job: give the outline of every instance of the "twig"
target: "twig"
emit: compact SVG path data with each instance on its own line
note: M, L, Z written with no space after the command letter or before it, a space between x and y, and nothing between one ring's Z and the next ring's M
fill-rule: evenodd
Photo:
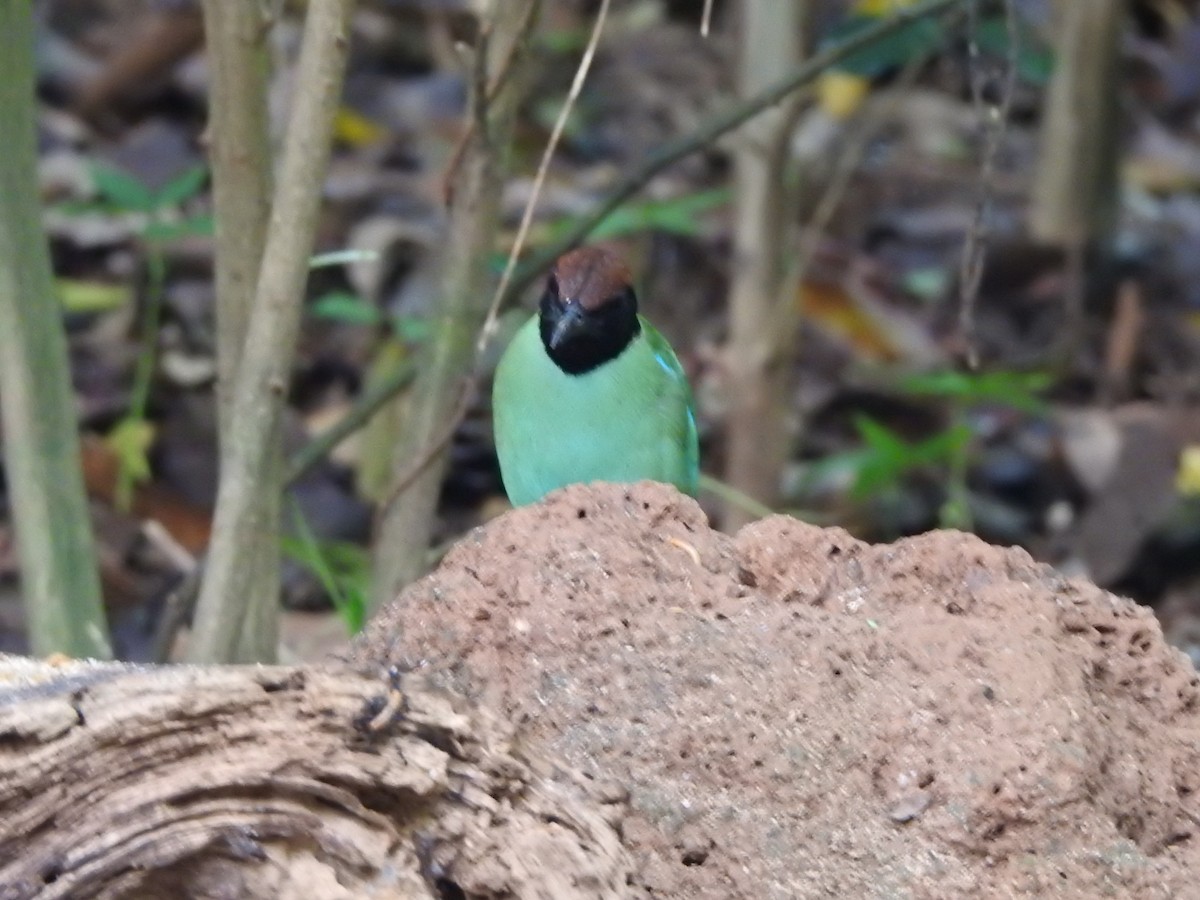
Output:
M548 171L549 166L560 141L567 121L575 106L593 62L598 43L610 8L610 0L602 0L586 46L576 70L565 101L557 117L539 163L529 198L525 205L517 233L500 280L488 309L488 313L476 344L476 354L481 357L494 333L501 304L514 273L518 259L526 241L533 217Z
M417 459L396 479L376 509L374 532L378 532L379 524L392 505L428 467L450 443L470 408L474 395L475 377L467 377L458 392L458 400L452 414L434 439L425 446Z
M448 161L444 167L441 179L441 194L444 204L449 205L452 198L450 185L460 165L466 148L472 139L477 125L476 119L472 119L456 141ZM493 102L514 71L518 48L522 45L519 40L511 46L496 75L490 80L487 90L488 103ZM537 13L539 4L532 2L526 6L525 17L520 26L520 34L528 34L532 29ZM477 62L486 53L486 45L490 37L490 25L482 33L475 58Z
M431 526L436 512L445 454L428 453L427 447L437 444L463 403L462 378L476 367L474 345L487 310L491 290L486 261L499 225L502 178L516 115L519 79L511 76L492 102L487 97L491 74L501 67L511 43L528 43L528 3L507 0L491 3L487 45L479 48L472 82L470 115L475 121L475 132L462 158L454 199L449 215L449 239L443 255L441 302L431 318L431 337L422 345L420 356L421 373L405 415L405 433L394 454L394 468L406 481L414 459L424 466L404 492L402 502L393 502L376 521L377 531L373 560L372 603L375 607L394 598L396 591L424 571ZM520 68L519 56L513 64Z
M975 313L986 255L987 226L986 217L991 203L996 157L1005 134L1016 83L1019 35L1013 0L1004 0L1008 41L1004 74L1000 87L1000 97L997 105L988 105L985 96L987 78L982 69L977 38L978 26L978 0L968 0L968 57L972 102L984 133L984 143L980 165L979 188L972 221L967 233L960 262L959 289L959 324L968 367L975 370L978 366L978 350L974 337Z
M707 38L710 32L711 21L713 6L713 0L705 0L701 21L700 32L701 36Z
M757 519L775 515L775 510L753 498L724 481L703 472L700 476L699 486L701 490L709 492L725 503L739 508L749 514L752 518Z
M417 460L398 478L379 507L379 516L383 515L389 507L447 446L469 409L481 376L478 364L496 330L500 306L526 240L551 161L561 139L567 121L578 99L593 61L612 0L602 0L586 46L564 103L557 117L539 163L530 195L524 207L521 220L501 278L494 292L475 345L475 365L472 373L463 384L455 413L433 442L423 449ZM510 51L504 65L510 67L515 49Z
M827 182L819 200L810 217L797 256L795 269L801 278L808 272L821 240L844 197L850 181L862 160L869 143L879 125L886 107L880 106L869 110L855 126L837 158L833 173ZM929 60L931 55L927 53L915 57L906 64L889 92L888 112L903 92L913 84L917 75ZM790 303L795 298L781 297L779 303Z
M407 360L375 384L367 386L344 416L335 424L312 439L289 459L283 478L284 486L290 486L306 474L343 440L364 426L371 417L400 391L413 382L417 369L414 362Z

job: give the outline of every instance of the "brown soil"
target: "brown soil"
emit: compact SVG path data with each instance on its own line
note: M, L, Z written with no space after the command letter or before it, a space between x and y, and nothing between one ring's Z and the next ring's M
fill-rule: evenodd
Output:
M635 896L702 898L1052 896L1065 898L1200 896L1200 680L1183 655L1165 645L1152 612L1083 582L1066 580L1020 551L994 548L970 536L943 531L880 547L779 516L729 536L711 530L697 504L665 486L570 487L537 506L515 511L464 538L437 572L411 588L353 648L354 661L416 663L514 719L528 742L631 796L622 836L637 860Z

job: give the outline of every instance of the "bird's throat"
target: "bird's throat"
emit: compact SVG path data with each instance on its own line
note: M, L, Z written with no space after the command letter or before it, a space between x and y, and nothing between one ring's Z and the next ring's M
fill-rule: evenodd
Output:
M561 315L556 315L554 310L543 310L539 317L539 330L544 350L557 367L567 375L576 376L588 373L620 356L640 333L641 326L636 314L620 318L588 314L577 322L563 323Z

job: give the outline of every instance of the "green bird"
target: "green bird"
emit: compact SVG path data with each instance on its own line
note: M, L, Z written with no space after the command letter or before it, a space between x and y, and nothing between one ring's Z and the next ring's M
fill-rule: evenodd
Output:
M574 482L631 482L646 479L674 484L683 492L695 495L698 481L698 440L692 395L684 371L669 343L639 312L628 269L617 255L603 249L587 246L560 256L548 279L537 314L519 329L497 367L493 390L495 440L505 491L514 507L534 502L549 492Z

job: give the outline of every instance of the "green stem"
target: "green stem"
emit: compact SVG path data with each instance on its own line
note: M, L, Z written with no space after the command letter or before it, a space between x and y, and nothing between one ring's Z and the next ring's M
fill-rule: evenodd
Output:
M377 382L367 386L359 396L351 409L334 425L314 438L291 457L284 474L284 486L291 485L309 471L346 438L365 425L371 417L400 391L413 382L417 368L413 360L406 360Z
M30 0L0 0L0 121L5 122L5 150L0 155L0 387L6 471L15 524L30 643L35 654L62 652L75 656L109 658L112 654L105 622L82 474L65 334L54 289L48 249L41 228L41 206L37 191L32 10Z
M973 517L971 512L967 482L970 462L971 442L969 438L955 442L951 449L948 461L947 495L939 511L939 524L941 528L969 531L973 530ZM956 429L965 421L967 410L963 404L954 404L953 415Z
M764 518L777 514L774 510L727 483L707 474L701 474L699 484L701 490L709 492L730 506L734 506L746 512L754 518Z
M157 345L166 281L166 263L164 249L160 240L152 239L147 242L147 293L141 326L141 345L136 365L129 409L125 422L145 422L157 355ZM122 455L122 464L119 468L115 496L118 509L129 510L132 500L132 493L137 474L129 465L125 464L126 457Z

